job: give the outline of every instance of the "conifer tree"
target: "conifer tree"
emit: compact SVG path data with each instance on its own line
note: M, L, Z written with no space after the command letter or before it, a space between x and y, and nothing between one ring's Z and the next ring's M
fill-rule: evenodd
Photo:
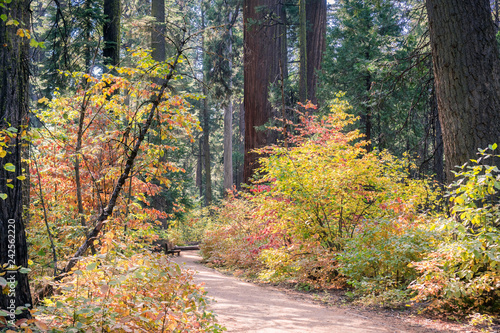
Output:
M23 188L22 183L26 178L23 174L22 151L26 149L27 145L23 138L28 128L28 103L29 81L28 55L29 49L28 43L29 1L19 0L0 6L0 36L4 36L0 50L0 106L0 136L3 140L0 151L0 291L0 308L9 314L6 318L11 325L18 319L31 317L30 312L26 308L19 314L15 314L18 307L29 307L32 303L30 288L25 270L28 265L28 257L23 206ZM17 30L22 28L20 35Z
M491 13L490 3L486 0L477 0L464 2L451 0L426 0L427 9L439 115L442 127L446 167L447 181L451 182L454 177L452 169L476 158L477 148L485 148L500 141L500 71L499 51L495 38L496 31ZM500 161L489 162L500 166Z
M269 88L278 82L280 75L280 58L282 63L287 63L282 45L285 34L285 27L283 23L283 5L280 1L272 0L244 0L243 9L244 35L244 98L245 120L245 145L244 180L248 181L258 166L257 160L259 156L252 150L274 143L278 137L275 133L264 128L266 124L274 119L274 112L269 99Z

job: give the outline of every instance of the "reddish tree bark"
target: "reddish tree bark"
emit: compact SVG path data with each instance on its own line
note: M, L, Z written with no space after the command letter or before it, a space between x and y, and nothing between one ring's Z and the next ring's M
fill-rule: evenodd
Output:
M232 128L233 124L233 98L232 93L228 97L227 104L224 110L224 151L223 155L224 161L224 180L223 182L225 194L232 189L233 185L233 158L232 160L233 148L232 142L233 136ZM231 91L233 84L232 79L233 64L232 57L232 41L233 35L232 30L232 26L230 26L228 40L228 56L229 74L230 76L228 86ZM233 20L230 12L228 19L228 25Z
M274 118L274 112L268 96L269 86L280 79L279 59L285 55L283 45L285 28L283 24L283 14L281 1L275 0L245 0L243 9L244 31L244 98L245 120L245 145L244 168L244 181L248 182L258 164L258 155L252 152L253 149L260 148L275 142L278 134L261 128L269 121Z
M307 46L307 99L311 101L314 105L318 103L316 96L317 78L317 71L321 70L321 64L326 45L325 41L327 18L327 4L326 0L306 0L306 12L307 30L306 34Z

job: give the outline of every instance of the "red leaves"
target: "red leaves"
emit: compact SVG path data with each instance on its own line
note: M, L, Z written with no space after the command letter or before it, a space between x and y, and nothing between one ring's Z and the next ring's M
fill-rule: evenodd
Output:
M257 185L257 186L250 189L250 192L254 193L269 192L271 188L269 185Z

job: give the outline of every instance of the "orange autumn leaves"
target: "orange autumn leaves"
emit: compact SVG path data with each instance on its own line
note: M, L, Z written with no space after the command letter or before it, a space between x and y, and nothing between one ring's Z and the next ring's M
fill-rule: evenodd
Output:
M114 75L108 73L98 77L83 73L60 72L70 78L74 85L68 93L55 92L52 100L45 98L39 100L39 109L35 114L43 125L32 130L33 156L31 168L32 192L31 212L33 222L30 227L31 249L34 261L42 266L47 265L53 260L44 254L51 252L49 242L39 235L46 234L45 218L56 237L55 242L59 261L67 259L82 242L95 217L105 208L140 131L151 109L151 101L159 94L152 79L164 74L160 69L168 64L157 65L146 51L137 51L133 53L137 66L113 68ZM97 247L103 246L99 251L104 253L123 242L127 243L126 229L146 233L160 219L170 218L168 214L150 206L149 198L172 185L171 174L184 171L176 162L167 158L168 152L176 150L178 139L189 139L193 131L199 129L198 123L189 112L190 105L187 99L196 99L200 97L192 94L174 94L166 92L162 98L147 138L143 143L119 198L113 215L107 223L104 237L95 241ZM79 190L81 194L81 201L77 194ZM42 189L40 194L39 181Z

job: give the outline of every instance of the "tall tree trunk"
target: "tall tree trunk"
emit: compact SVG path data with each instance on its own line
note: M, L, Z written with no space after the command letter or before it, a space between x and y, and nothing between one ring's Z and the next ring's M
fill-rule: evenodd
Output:
M434 156L433 171L437 180L439 184L445 184L446 180L444 170L444 150L443 145L441 125L439 120L439 116L437 102L437 98L435 92L435 88L433 87L430 100L431 99L430 103L432 118L433 128L434 134L433 132L434 145L433 143L434 152Z
M282 22L269 21L269 18L282 17L282 3L277 0L244 0L243 12L244 30L244 93L245 127L244 179L247 183L254 171L258 166L258 154L251 151L273 143L277 140L277 134L268 130L257 129L273 119L274 113L268 97L269 88L271 83L277 83L280 77L279 60L283 56L282 43L284 36L285 28Z
M0 204L0 273L5 273L4 266L13 267L19 266L27 267L28 255L25 228L23 217L22 152L25 148L21 135L28 125L28 102L29 96L28 39L16 35L18 28L14 25L6 26L6 21L0 20L0 37L1 41L0 53L0 131L7 146L3 147L0 159L0 191L1 195ZM13 314L17 307L23 307L27 304L32 304L31 294L27 275L15 270L1 276L3 282L7 281L7 293L0 292L0 308L10 313L6 318L10 323L14 323L16 319L31 317L27 310L17 315ZM8 16L29 26L29 0L18 0L0 7L0 14ZM7 179L13 180L7 183Z
M206 96L206 98L203 101L203 148L205 185L205 205L208 206L211 204L212 200L211 171L211 163L210 148L209 139L210 135L209 112L208 101ZM203 95L207 96L207 91L206 87L204 85L203 90Z
M92 65L92 57L91 42L92 24L90 15L87 15L84 20L84 25L85 45L84 50L85 68L85 72L90 72L90 69ZM84 4L85 11L90 11L90 1L92 0L86 0Z
M368 151L372 151L372 146L371 142L372 136L372 107L370 106L371 102L370 91L371 91L372 83L371 75L368 71L365 75L365 81L366 97L364 109L364 114L361 115L361 120L364 126L365 130L364 135L365 133L365 139L369 142L366 147ZM370 60L369 52L366 52L366 60Z
M233 106L233 102L230 98L226 107L224 111L224 191L232 190L233 184L233 177L232 144L232 128Z
M165 61L166 57L165 27L165 0L152 0L151 5L151 14L155 19L152 29L151 36L152 58L156 61L161 62Z
M205 83L208 82L207 77L208 67L208 63L205 50L206 50L205 32L203 33L202 38L203 62L203 81L202 92L205 97L203 100L202 115L203 113L203 153L204 157L205 177L205 205L208 206L211 204L212 200L211 173L211 165L210 146L209 142L210 134L209 113L208 100L208 93L207 88ZM202 18L202 29L206 28L205 27L205 10L203 7L201 12Z
M199 189L199 194L200 198L203 197L203 183L202 179L203 167L203 141L201 137L198 141L198 152L197 161L196 178L195 183L196 181L196 185Z
M447 181L452 181L454 177L452 170L456 167L476 157L477 149L499 141L500 137L500 66L499 53L495 37L495 29L488 0L461 1L457 0L427 0L426 4L428 15L433 64L440 121L442 127Z
M121 11L121 7L120 0L104 0L104 10L105 22L103 28L103 38L104 42L103 55L105 64L116 66L119 62L120 56L120 31Z
M165 62L166 58L166 45L165 34L166 30L165 21L165 0L151 0L151 16L155 18L151 28L151 47L152 51L151 55L153 60L160 63ZM167 201L165 197L162 193L154 194L151 199L151 206L160 211L164 211L167 205ZM167 218L159 218L162 224L162 228L167 229L169 224ZM159 77L156 77L151 80L159 86L163 84L163 79ZM165 163L167 159L167 155L165 151L165 155L159 157L159 163Z
M239 135L238 140L240 157L245 155L245 114L244 105L243 101L239 101ZM236 179L236 186L238 190L241 190L241 184L244 183L244 159L242 162L241 158L237 165L238 173Z
M232 190L233 184L233 170L232 149L233 151L232 142L232 124L233 112L232 89L232 64L233 66L232 57L232 27L230 27L229 32L228 50L229 66L229 81L228 85L230 90L228 98L227 105L224 111L224 185L224 190L226 194L228 191ZM229 14L228 22L231 22L231 14Z
M365 139L370 143L366 147L368 151L372 151L372 146L371 142L372 136L372 116L371 97L370 93L372 86L373 81L372 76L368 67L363 74L365 81L365 92L364 105L362 106L363 112L360 116L360 120L362 125L364 128ZM364 54L366 62L368 63L374 59L372 59L373 53L373 46L366 44L368 45L364 45ZM366 32L370 32L373 27L373 19L370 15L363 20L365 26L364 28Z
M288 79L288 46L287 31L288 23L285 6L281 6L280 18L281 22L280 35L281 49L281 53L279 58L281 59L281 68L279 71L280 77L282 73L283 78Z
M321 64L326 46L325 37L326 39L327 13L327 0L307 0L306 5L306 9L307 31L306 35L307 45L307 99L311 101L314 105L318 103L316 95L317 82L318 82L317 72L321 69Z
M308 29L306 15L306 0L299 0L299 98L300 102L305 103L308 96L308 65L308 54L307 50L308 46L307 37L307 31Z

